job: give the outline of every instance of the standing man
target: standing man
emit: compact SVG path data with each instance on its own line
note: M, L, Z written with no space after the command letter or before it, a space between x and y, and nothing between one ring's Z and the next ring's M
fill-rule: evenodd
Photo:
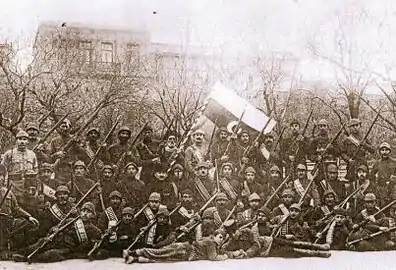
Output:
M35 153L27 148L29 135L24 131L19 131L16 136L16 147L12 149L7 151L4 155L2 162L6 169L8 174L8 180L12 182L15 193L17 197L23 194L23 190L25 179L26 174L38 174L38 164L37 159Z
M204 162L205 161L206 149L204 149L203 142L204 142L205 134L202 130L197 130L192 133L192 138L193 144L186 148L185 153L185 165L186 169L190 175L190 177L194 175L195 173L196 166L200 163Z

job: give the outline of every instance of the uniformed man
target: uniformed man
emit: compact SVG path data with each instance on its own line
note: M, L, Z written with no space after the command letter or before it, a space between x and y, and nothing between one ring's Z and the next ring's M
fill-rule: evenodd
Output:
M192 140L193 144L187 147L185 151L185 167L188 173L189 173L189 177L191 177L195 175L195 171L198 164L202 164L205 160L206 150L203 144L205 137L205 133L201 130L195 130L192 134Z
M297 194L298 198L298 200L302 197L310 181L310 179L308 179L307 174L306 166L302 164L298 164L297 167L297 179L294 180L289 183L289 188L290 188ZM304 201L303 206L307 207L311 206L312 207L316 205L320 205L320 198L319 193L317 187L315 183L312 183L311 187L309 189Z
M101 135L99 129L95 127L92 127L87 131L86 136L86 140L83 146L83 150L84 149L87 156L87 161L89 161L93 159L96 153L99 149L101 146L99 142L97 141L99 140ZM104 144L97 156L96 159L95 166L96 164L99 170L104 166L104 164L108 164L111 160L110 155L107 150L107 146L105 142L104 143Z
M197 164L195 171L195 177L192 182L193 182L192 186L194 195L194 201L197 202L197 205L200 206L204 205L211 197L214 194L215 190L215 186L213 182L209 177L209 164L206 162L201 162Z
M160 142L153 138L153 130L151 126L146 126L142 132L142 140L137 143L135 148L136 148L142 168L141 173L141 179L147 184L153 180L153 169L155 165L160 163L160 158L158 154L158 150Z
M138 217L137 220L137 226L140 228L147 225L152 221L154 220L159 208L161 204L161 197L159 193L153 192L155 193L151 193L148 199L148 205L144 207L143 214Z
M257 181L256 174L256 170L252 167L247 167L244 173L244 177L243 181L239 184L238 193L240 194L242 203L245 205L249 204L248 203L248 199L251 194L255 193L262 197L264 196L264 191L262 185Z
M231 219L232 219L236 216L233 214L229 217L229 216L231 212L227 207L229 202L229 200L226 194L221 192L216 195L215 202L215 206L213 206L214 210L214 222L218 229L226 220L228 216L230 220ZM209 209L213 207L208 208Z
M121 217L122 209L123 209L122 204L122 199L123 199L122 195L119 191L115 190L109 194L109 204L108 206L103 213L99 214L98 221L98 226L103 232L107 229L109 229L115 225ZM115 234L113 236L109 236L111 241L111 237L116 237Z
M257 218L257 214L260 207L261 201L261 200L260 196L256 193L252 193L248 198L249 204L248 203L249 208L237 215L238 219L237 220L239 226L243 225Z
M39 193L44 195L45 197L45 201L47 201L52 202L56 200L56 196L55 195L56 189L60 184L60 182L53 177L54 171L52 165L48 163L42 163L39 168Z
M327 173L324 175L327 175L327 178L321 180L318 185L318 191L322 199L325 191L330 190L334 191L335 194L338 201L341 201L346 197L347 193L347 187L345 182L341 181L338 177L338 169L337 165L333 164L329 164L327 167Z
M285 216L290 214L289 208L294 202L295 198L295 193L290 189L284 189L281 195L281 203L272 210L272 216L285 215Z
M114 164L119 165L123 167L124 164L117 164L120 160L123 155L124 154L129 151L129 146L128 142L131 136L131 130L126 126L124 126L119 129L117 136L118 136L118 142L113 144L109 146L108 150L109 156L110 154L111 163ZM125 164L128 162L124 160Z
M181 206L177 212L172 216L172 223L173 223L175 227L180 227L184 225L190 221L196 214L197 209L193 199L193 195L191 190L190 189L186 189L181 192Z
M176 132L170 131L169 130L165 136L165 143L161 143L158 150L158 154L160 158L161 163L165 164L169 164L171 161L171 156L173 159L176 155L178 139ZM175 161L179 163L184 162L184 160L183 153L178 153Z
M16 147L10 150L6 151L3 158L2 163L5 167L8 173L8 180L12 182L13 186L13 191L17 197L23 195L23 190L25 178L26 174L38 174L38 164L37 159L35 153L27 148L28 142L28 134L24 131L19 131L16 136Z
M237 203L239 207L243 208L243 204L241 200L240 189L239 191L240 185L239 181L236 178L234 174L235 171L234 166L231 162L224 162L221 166L219 176L219 181L220 191L225 193L231 201L232 206L233 205Z
M318 162L327 145L330 143L331 139L329 135L329 125L327 119L320 119L317 126L319 130L318 134L313 138L311 144L309 148L309 159L313 162ZM330 145L325 156L324 155L323 160L330 163L334 162L335 158L339 156L339 151L336 145Z
M269 173L270 174L266 176L262 182L262 183L264 194L263 198L266 202L270 197L282 183L283 179L281 171L279 167L275 165L274 165L270 168ZM271 210L272 209L277 205L280 203L280 191L278 194L274 196L272 200L269 202L268 206ZM288 186L285 185L284 187L279 190L282 190Z
M107 199L109 195L112 191L117 189L117 185L118 179L114 179L115 174L115 170L113 166L109 165L104 165L102 168L101 175L101 179L100 186L98 189L98 193L102 195L104 197L103 198ZM104 203L106 204L108 203L105 199Z
M376 185L369 177L369 170L367 165L361 165L356 168L356 174L355 181L351 184L349 193L350 193L359 188L360 188L359 192L355 195L353 197L350 202L352 211L352 216L356 218L356 214L363 210L364 206L364 194L371 193L377 194L381 194ZM390 199L386 198L379 200L383 202ZM386 196L390 193L385 193L384 196Z
M139 169L134 162L129 162L126 166L121 182L120 180L117 185L120 190L124 190L124 196L126 201L126 205L136 207L140 207L143 205L144 201L147 196L148 192L146 188L146 184L138 178L137 174Z
M211 161L214 165L216 160L220 166L221 160L221 159L225 154L225 152L229 143L229 134L227 128L228 127L222 126L217 131L216 137L216 141L212 144L212 148L210 149ZM226 161L225 159L222 161Z
M157 222L152 226L150 227L145 235L144 240L143 246L151 248L160 248L167 245L173 243L176 238L175 232L173 227L170 221L169 212L167 208L163 205L161 205L158 210L156 217Z
M34 151L36 155L39 164L44 163L42 162L47 162L50 160L48 155L44 152L45 145L39 146L38 144L40 140L39 134L40 132L38 127L37 124L31 122L26 125L26 131L30 137L28 138L29 142L27 148L31 150L37 145L38 145L36 150Z
M84 162L80 160L76 162L75 162L73 166L73 170L74 174L72 177L75 179L70 181L66 184L71 192L71 197L75 198L77 200L84 196L85 194L95 183L94 181L85 177L86 171L86 166ZM94 197L93 195L92 198Z

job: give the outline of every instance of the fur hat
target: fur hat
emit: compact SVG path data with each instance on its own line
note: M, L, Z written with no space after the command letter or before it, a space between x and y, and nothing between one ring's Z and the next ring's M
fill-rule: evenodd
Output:
M111 198L116 196L117 197L121 199L122 199L122 195L119 191L115 190L113 191L109 194L109 199L111 199Z
M161 195L159 193L155 192L151 193L149 197L149 201L161 201Z
M260 196L256 193L253 193L249 196L248 200L249 202L254 201L259 201L261 200Z
M28 133L23 130L21 130L17 133L16 138L21 138L26 137L24 138L29 138L29 137Z
M134 213L133 209L130 207L125 207L124 209L123 207L122 214L123 215L128 214L133 215Z
M91 202L87 202L83 204L81 208L81 210L88 210L96 216L96 213L94 204Z
M65 193L70 194L70 191L68 187L64 185L61 185L57 187L56 190L55 195L59 194L60 193Z

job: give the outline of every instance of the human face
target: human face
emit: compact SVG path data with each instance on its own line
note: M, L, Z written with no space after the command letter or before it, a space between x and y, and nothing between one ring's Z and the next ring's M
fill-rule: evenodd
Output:
M27 189L27 192L30 197L34 197L36 195L37 187L33 186L29 186Z
M82 166L76 166L74 169L75 176L78 177L83 177L85 173L85 168Z
M389 156L391 151L387 148L384 147L380 149L380 154L383 159L387 159Z
M148 129L148 130L143 131L142 135L144 140L151 140L152 136L152 132L153 134L152 130Z
M206 177L208 174L208 169L203 167L199 168L197 171L197 175L202 178Z
M245 133L244 132L241 136L241 142L245 145L247 145L249 142L249 138L250 140L249 134Z
M157 172L156 171L155 176L159 181L164 181L167 177L168 176L166 172Z
M367 172L363 170L359 169L357 172L358 179L361 180L365 180L367 176Z
M354 134L358 134L360 130L361 126L361 124L353 124L355 125L351 125L350 128L350 133Z
M88 131L87 138L88 140L93 142L98 140L99 138L99 133L97 131L93 130L92 129L89 133Z
M337 214L336 216L335 214L335 223L338 225L343 225L345 223L346 219L347 218L343 215L341 215Z
M18 139L17 137L17 141L16 139L18 149L22 150L26 149L28 142L28 138L26 137L19 137Z
M176 146L176 137L172 135L173 136L169 136L167 140L167 143L168 147L173 148Z
M291 219L295 219L299 217L300 213L300 210L293 208L291 208L290 211L290 217Z
M65 192L58 192L56 195L57 199L57 203L61 205L65 205L68 202L69 194Z
M300 126L299 124L292 124L290 128L291 128L291 132L294 134L297 134L299 132Z
M293 196L292 196L288 194L282 196L282 200L285 205L290 205L292 204L294 200Z
M105 168L107 169L104 169L102 173L104 178L104 179L108 180L112 178L113 176L113 171L111 169Z
M193 197L189 194L183 194L182 197L182 202L185 204L191 204L193 200Z
M169 219L169 217L164 215L160 215L158 216L157 217L157 221L159 225L164 225L168 223Z
M328 194L325 198L325 204L328 205L334 205L335 199L334 195L332 194Z
M42 169L44 170L40 170L40 175L42 180L44 180L48 181L50 178L52 174L52 171L48 169Z
M37 138L39 132L35 129L33 128L29 129L28 128L27 132L30 138L35 139Z
M134 176L136 175L138 171L136 167L132 165L131 165L127 167L126 173L130 176Z
M70 128L68 124L64 122L59 126L59 130L61 134L67 134L69 132Z
M253 182L255 179L255 174L251 172L247 172L245 177L248 182Z
M94 212L93 214L90 210L86 209L82 209L80 212L81 219L84 221L90 220L94 218L95 217Z
M123 215L122 214L122 219L124 224L131 224L131 223L133 219L133 215L132 215L128 213Z
M338 172L336 171L329 171L328 173L328 177L330 181L336 181L338 177Z
M153 210L158 210L160 203L160 201L156 200L153 200L149 201L149 207Z
M177 168L177 169L174 170L174 173L173 173L176 179L182 179L183 175L183 171Z
M217 200L216 201L216 206L221 209L224 209L225 208L227 204L227 200L221 199Z
M297 177L300 179L304 179L306 175L306 170L304 169L298 169L297 172Z
M268 219L266 215L264 213L260 212L259 212L257 215L258 222L260 223L264 223L268 221Z
M260 201L258 200L254 200L249 202L249 205L253 210L257 210L258 209L260 205Z
M197 133L193 135L193 139L196 144L200 144L203 143L204 135L201 133Z
M327 134L328 130L328 125L326 124L320 124L318 125L319 131L321 134Z
M374 209L376 204L376 202L374 201L365 201L365 207L370 210Z
M279 172L275 170L271 170L270 173L271 178L275 180L280 178L280 174Z
M219 135L219 139L222 141L226 141L228 136L228 132L226 131L222 131L224 130L220 131Z
M274 138L272 137L266 137L264 144L265 144L267 148L271 148L274 142Z
M118 208L116 207L120 206L121 202L121 198L120 198L117 196L112 196L114 197L110 198L110 203L112 206L113 207Z
M224 238L222 234L218 234L214 236L214 241L218 246L219 244L219 246L223 244Z
M227 165L228 166L223 166L222 172L225 177L231 177L232 175L232 169L231 167Z
M208 226L213 224L214 223L214 219L209 217L206 217L202 219L202 225L204 226Z

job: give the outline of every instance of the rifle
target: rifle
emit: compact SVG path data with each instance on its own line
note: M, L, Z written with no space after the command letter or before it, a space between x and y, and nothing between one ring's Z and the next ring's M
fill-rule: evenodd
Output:
M239 230L243 229L248 228L254 225L258 220L256 217L255 219L254 219L246 224L242 226L239 228L238 228Z
M48 113L40 117L37 122L38 124L38 128L40 128L44 121L54 112L55 108L54 106Z
M382 235L382 234L391 232L396 231L396 226L389 228L385 231L378 231L369 235L364 236L360 238L346 243L347 248L348 247L364 240L367 240L377 236Z
M220 192L220 185L218 167L217 160L215 160L215 169L216 173L215 178L216 176L216 182L217 192Z
M89 171L89 168L93 165L97 158L100 152L104 147L104 145L109 139L111 135L114 131L118 125L119 124L119 120L117 117L116 123L112 126L110 130L105 137L102 143L95 153L94 155L87 166L86 170Z
M106 239L117 229L120 224L122 220L120 219L115 225L111 227L102 234L100 240L95 243L94 247L90 250L88 254L87 253L88 258L91 258L95 251L101 247L105 239ZM131 222L135 221L137 217L141 216L140 215L148 205L148 203L140 209L134 216Z
M125 157L127 152L131 151L133 147L137 141L143 131L148 125L149 122L146 122L143 126L135 136L132 141L128 150L129 151L124 152L119 159L116 164L116 165L119 169L121 167L121 163Z
M157 223L157 219L155 218L151 220L148 225L140 229L141 230L140 232L134 240L128 247L127 249L123 251L123 254L128 254L128 253L131 249L140 239L149 229ZM181 205L180 203L170 212L169 217L170 217L176 212L180 209Z
M3 198L2 199L0 203L0 210L3 205L8 195L11 190L12 186L12 183L9 179L8 184L8 186Z
M237 134L239 129L242 122L242 119L246 111L246 110L245 108L241 115L239 119L238 120L235 131L233 131L233 134ZM226 156L230 150L232 140L231 138L227 145L226 149L223 155L224 156Z
M371 216L375 217L377 215L383 212L389 208L396 203L396 200L394 200L382 208L380 209L372 215ZM366 224L371 220L368 219L366 219L364 220L358 224L357 225L355 228L353 228L349 235L350 235L355 232L360 228Z
M191 231L201 223L201 221L194 222L192 225L190 223L195 220L192 219L183 226L187 227L187 232L183 232L176 237L175 241L179 240L180 239L191 232ZM218 193L217 191L200 209L197 213L197 215L201 216L202 214L206 209L213 201L216 197Z
M28 261L39 251L43 248L54 239L54 237L67 228L80 218L80 216L77 216L62 226L58 228L51 234L44 238L44 239L40 246L39 246L32 252L27 256Z
M165 139L165 137L169 130L171 130L172 127L175 120L176 116L174 116L171 121L169 125L165 125L165 126L161 132L161 138L160 143L162 143ZM177 125L177 122L176 123Z
M47 140L50 135L57 129L64 120L68 117L69 113L68 113L62 117L45 135L41 138L39 140L32 149L32 151L38 150L37 149L38 147Z
M224 227L225 222L227 222L231 217L233 215L237 208L237 206L235 205L227 216L225 220L222 223L220 227L220 229L223 229Z
M210 155L209 157L211 149L213 142L213 141L215 134L217 126L217 122L218 118L217 116L214 123L214 125L210 139L208 146L207 152L206 155L206 159L209 159L210 157Z
M288 175L271 195L264 204L264 207L267 207L268 205L280 190L284 184L286 184L290 177L290 175Z
M286 127L283 127L275 143L272 148L272 151L275 151L277 147L281 141L283 137L284 132L286 131Z

